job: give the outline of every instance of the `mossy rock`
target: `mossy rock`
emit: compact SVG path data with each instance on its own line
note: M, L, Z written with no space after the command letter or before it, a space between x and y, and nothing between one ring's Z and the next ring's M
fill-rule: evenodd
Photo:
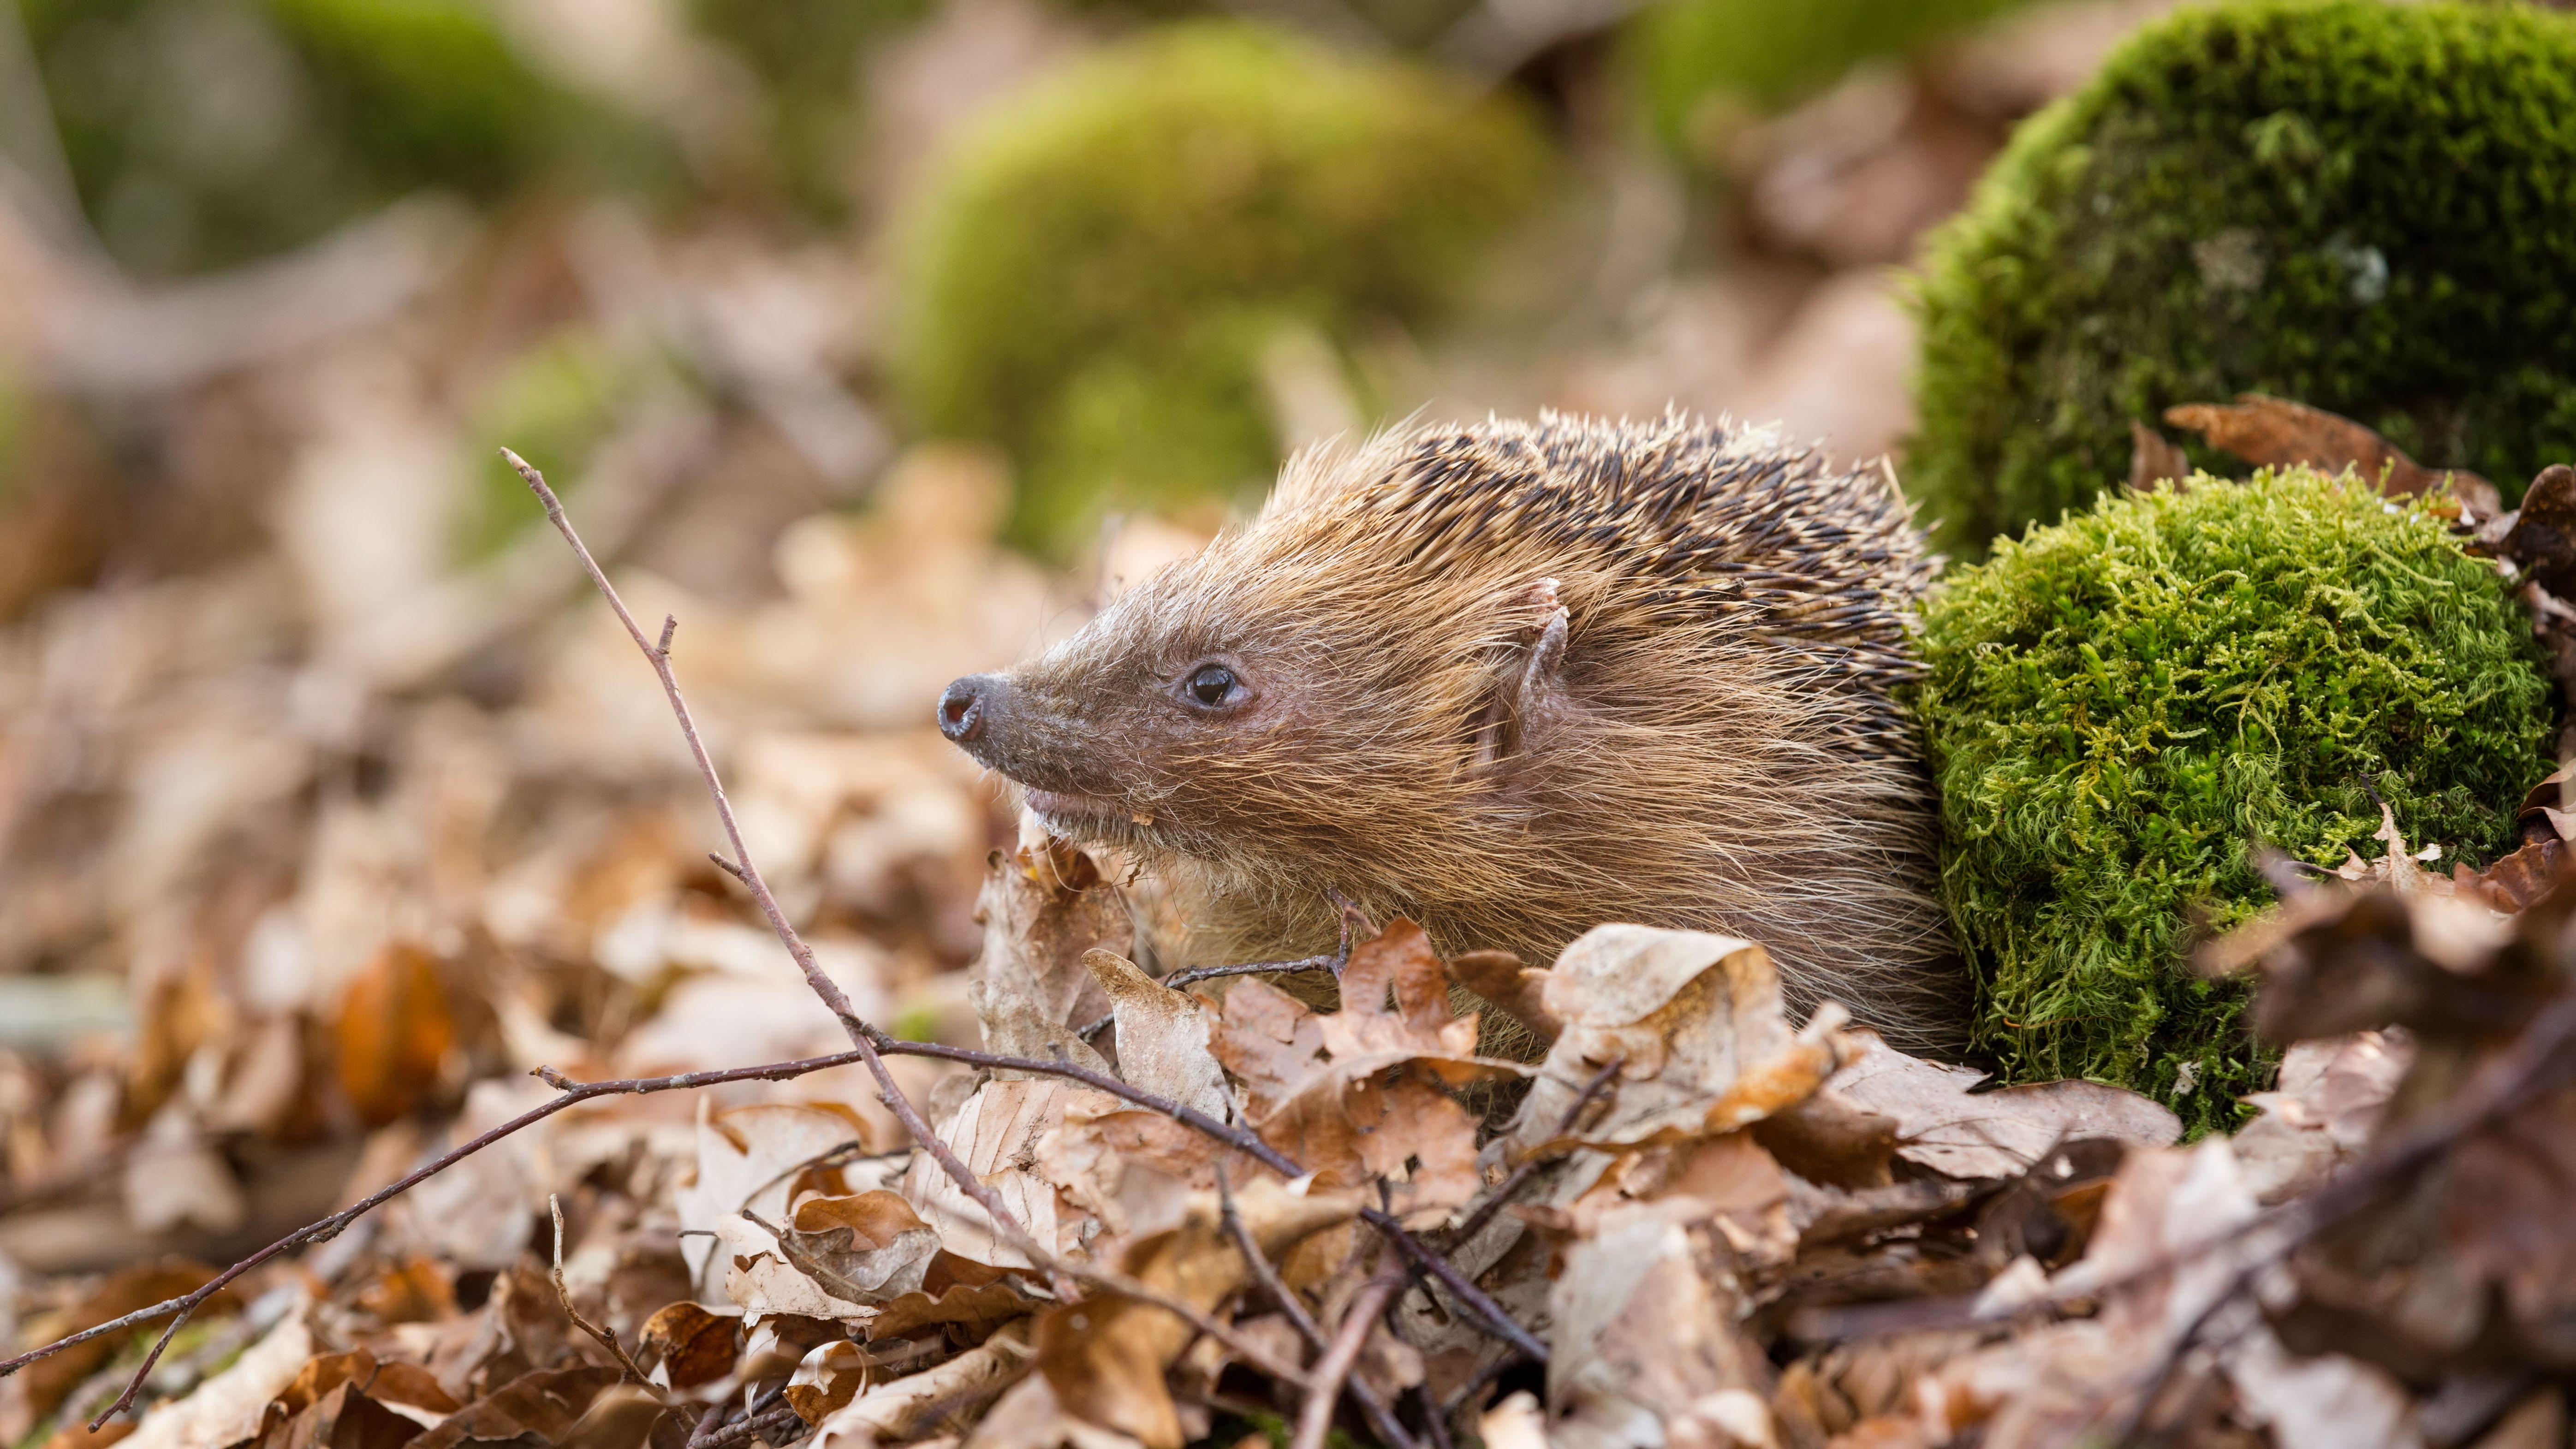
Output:
M1864 60L1909 54L1935 39L2018 7L2025 0L1664 0L1641 11L1620 36L1621 57L1648 118L1660 134L1691 156L1708 160L1719 129L1751 111L1778 107L1833 81Z
M2184 10L2129 40L2088 87L2027 123L1986 178L1968 210L1935 239L1921 293L1923 348L1909 479L1954 555L1977 557L1990 539L2081 505L2128 474L2131 420L2157 424L2166 406L2260 390L2359 419L2427 465L2469 468L2503 484L2510 498L2537 469L2576 453L2576 20L2520 5L2384 4L2376 0L2247 0ZM2193 444L2192 461L2214 470L2242 464Z
M2084 1076L2155 1093L2200 1128L2232 1123L2237 1095L2261 1087L2265 1060L2244 1038L2241 985L2200 979L2182 959L2195 933L2237 926L2271 901L2254 859L2262 846L2328 866L2356 847L2375 857L2384 799L2408 843L2478 860L2508 844L2520 795L2549 769L2550 688L2523 612L2489 563L2466 556L2441 519L2420 505L2391 503L2355 479L2293 469L2240 484L2199 475L2183 490L2111 497L1949 576L1925 610L1926 679L1918 699L1944 814L1941 890L1978 991L1974 1046L2010 1082Z
M931 434L1002 442L1024 471L1011 531L1020 542L1062 548L1078 543L1100 508L1258 495L1278 460L1260 375L1266 350L1296 329L1347 348L1380 327L1425 325L1452 309L1478 256L1539 197L1553 164L1550 146L1525 112L1409 66L1335 57L1286 38L1232 23L1193 23L1151 34L1079 63L986 119L957 148L898 226L893 370L915 425Z
M471 0L0 0L19 5L84 210L119 261L144 274L173 274L239 263L308 241L389 201L426 187L491 201L554 169L577 171L587 179L650 189L671 175L668 143L649 127L574 95L522 61L488 8Z

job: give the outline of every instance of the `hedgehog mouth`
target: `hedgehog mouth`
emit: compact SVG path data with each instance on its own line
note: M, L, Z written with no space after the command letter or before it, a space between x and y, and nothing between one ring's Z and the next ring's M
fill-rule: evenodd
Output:
M1026 788L1025 795L1026 804L1050 830L1058 834L1097 833L1124 824L1146 825L1150 823L1150 814L1139 816L1113 798L1072 792Z

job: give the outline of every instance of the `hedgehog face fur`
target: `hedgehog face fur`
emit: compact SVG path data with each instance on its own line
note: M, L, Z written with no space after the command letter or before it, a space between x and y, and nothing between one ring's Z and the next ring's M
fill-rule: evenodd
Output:
M1358 449L1299 456L1258 519L1132 589L1045 657L1006 673L959 680L940 703L943 731L1018 785L1047 830L1120 853L1167 881L1200 932L1183 956L1268 960L1330 943L1336 890L1375 914L1419 919L1444 951L1507 948L1540 965L1591 925L1620 920L1714 930L1763 942L1802 1001L1836 997L1896 1037L1923 1043L1947 1034L1955 973L1929 877L1930 820L1913 731L1888 696L1913 670L1908 627L1930 567L1885 472L1839 473L1760 434L1684 421L1614 425L1551 417L1384 436Z

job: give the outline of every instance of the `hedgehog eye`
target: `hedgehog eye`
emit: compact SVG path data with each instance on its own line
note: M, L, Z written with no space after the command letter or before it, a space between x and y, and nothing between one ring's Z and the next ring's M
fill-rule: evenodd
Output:
M1210 664L1197 669L1185 683L1185 690L1191 700L1202 707L1214 709L1235 701L1242 693L1242 686L1234 673L1224 665Z

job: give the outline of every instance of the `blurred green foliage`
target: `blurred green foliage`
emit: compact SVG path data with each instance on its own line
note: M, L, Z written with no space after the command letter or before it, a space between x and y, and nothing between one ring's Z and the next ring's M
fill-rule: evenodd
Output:
M2488 562L2467 556L2442 519L2417 505L2395 506L2355 479L2293 469L2238 485L2200 475L2185 491L2107 495L2092 509L1998 545L1990 562L1951 573L1925 610L1926 677L1919 703L1943 810L1941 889L1979 993L1973 1044L2009 1083L2085 1076L2160 1095L2200 1129L2232 1126L2237 1095L2261 1088L2265 1061L2243 1034L2241 985L2200 978L2182 959L2194 932L2239 926L2272 899L2252 856L2263 845L2330 866L2379 832L2384 798L2409 844L2440 843L2473 859L2508 843L2522 791L2549 771L2550 687L2524 611Z
M1950 552L1974 557L1991 538L2080 505L2126 478L2132 418L2154 424L2168 405L2264 391L2332 410L2371 425L2422 462L2483 472L2514 498L2535 469L2576 453L2576 18L2517 5L2383 4L2375 0L2250 0L2182 11L2128 42L2088 87L2023 127L1968 209L1937 238L1921 293L1924 339L1909 479ZM2194 446L2193 461L2217 469L2226 456Z
M1861 61L1911 52L1936 38L2019 6L2028 0L1683 0L1662 0L1637 14L1622 36L1623 59L1645 114L1659 134L1691 156L1708 157L1714 131L1751 111L1777 107L1832 82Z
M846 211L849 142L854 131L860 66L869 44L928 13L931 0L688 0L688 17L695 28L728 48L762 81L771 112L771 157L790 196L812 213L835 218Z
M1377 326L1426 323L1454 305L1483 249L1540 197L1554 164L1551 147L1526 113L1413 67L1332 56L1287 38L1231 23L1197 22L1143 37L1080 63L990 116L958 144L899 226L892 366L915 423L933 434L1000 440L1024 471L1012 528L1020 542L1060 548L1076 541L1099 508L1249 494L1267 481L1278 451L1263 405L1262 356L1285 329L1304 329L1346 347Z
M431 186L490 201L553 167L579 168L594 180L653 185L670 161L659 134L569 93L523 63L486 10L470 0L17 0L84 206L113 255L141 273L166 274L234 263L298 244L405 193Z

